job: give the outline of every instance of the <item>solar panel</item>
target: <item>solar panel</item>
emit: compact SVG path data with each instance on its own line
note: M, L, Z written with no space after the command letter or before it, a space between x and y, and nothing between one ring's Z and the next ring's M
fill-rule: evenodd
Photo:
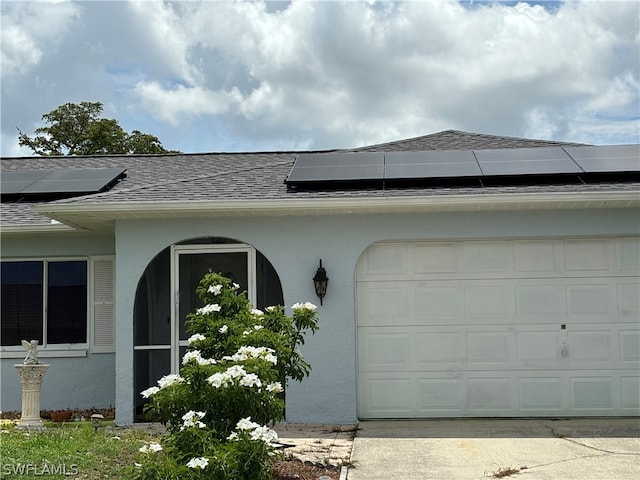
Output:
M86 194L99 192L107 188L123 176L126 170L121 168L92 168L90 169L71 169L37 170L8 171L2 172L1 181L2 179L1 190L2 195L18 195L22 196L35 195Z
M595 146L564 147L566 151L581 168L587 173L634 172L640 172L640 145Z
M3 171L0 177L0 192L3 194L17 194L40 179L49 174L52 170L22 170L20 171Z
M345 181L361 181L382 180L384 172L384 155L380 153L368 153L341 153L319 154L303 154L299 155L287 179L287 183L308 183L334 181L338 182Z
M579 174L584 172L561 147L545 147L541 148L499 149L475 150L474 152L484 176L505 176L538 175Z
M305 186L309 188L331 187L332 183L344 187L346 183L361 187L363 182L373 186L378 185L382 187L386 184L414 186L503 185L598 182L614 180L621 181L636 181L640 173L640 146L635 145L613 146L543 147L508 149L417 151L385 152L340 152L299 155L286 181L289 186Z
M402 152L385 153L385 170L384 179L389 180L410 180L434 178L480 177L482 173L472 151L461 151L451 150L446 151Z

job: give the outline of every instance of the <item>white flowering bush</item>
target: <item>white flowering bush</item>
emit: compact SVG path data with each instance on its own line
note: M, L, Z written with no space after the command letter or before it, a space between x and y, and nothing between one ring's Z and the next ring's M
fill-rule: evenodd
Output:
M137 479L210 478L223 480L272 479L271 466L277 435L269 426L284 418L284 393L288 379L301 381L311 370L297 349L304 343L305 333L317 331L317 307L310 303L298 303L292 306L292 316L286 316L282 306L267 307L264 311L253 308L237 285L219 274L207 273L196 290L204 306L187 316L186 328L190 336L180 373L167 375L140 393L150 402L144 407L150 419L160 421L167 426L168 434L160 444L152 444L141 447L141 460L133 470L133 477Z

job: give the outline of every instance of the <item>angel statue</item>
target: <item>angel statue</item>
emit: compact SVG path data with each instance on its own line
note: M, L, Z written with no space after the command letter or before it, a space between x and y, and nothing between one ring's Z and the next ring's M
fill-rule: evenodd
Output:
M26 356L23 363L26 365L32 365L40 363L38 358L37 347L40 341L36 340L31 340L30 342L26 340L22 340L22 346L27 352Z

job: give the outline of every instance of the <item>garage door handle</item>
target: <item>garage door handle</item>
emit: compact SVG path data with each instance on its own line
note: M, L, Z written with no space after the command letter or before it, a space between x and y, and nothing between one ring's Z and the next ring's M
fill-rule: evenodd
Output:
M568 356L568 349L567 344L563 342L562 344L561 353L562 357L565 358Z

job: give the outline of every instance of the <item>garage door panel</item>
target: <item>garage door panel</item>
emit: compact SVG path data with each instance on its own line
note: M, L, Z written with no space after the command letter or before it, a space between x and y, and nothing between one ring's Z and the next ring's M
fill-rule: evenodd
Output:
M516 299L515 300L517 317L524 318L529 321L536 319L558 320L564 317L563 313L566 312L564 288L558 281L551 282L551 281L542 282L538 281L537 284L516 285L515 290Z
M622 408L638 412L640 408L640 377L636 376L627 376L621 378L621 398Z
M395 333L385 330L378 332L369 332L364 335L360 345L362 352L361 358L363 363L368 366L367 369L374 371L386 371L390 370L399 371L405 371L411 367L410 360L410 336L406 333Z
M564 240L564 248L565 270L570 271L608 271L610 266L607 244L606 239L577 239L573 240Z
M510 335L506 332L469 332L466 337L467 343L467 360L469 368L473 368L474 364L493 364L500 363L513 364L513 359L512 348Z
M399 325L406 324L407 320L413 317L410 307L413 302L410 302L410 296L412 293L412 285L400 285L387 282L383 283L376 282L369 285L360 291L358 304L361 325Z
M454 273L458 271L458 245L454 242L443 243L439 242L420 244L415 245L412 254L413 272L417 274L424 275L449 273Z
M566 287L567 297L567 305L569 316L590 317L599 317L606 316L611 310L610 293L609 285L605 284L581 284L579 285L569 285Z
M519 363L526 368L538 367L542 364L551 364L555 365L561 359L562 349L562 338L558 331L519 331L517 334L517 353Z
M430 332L416 332L413 336L416 343L416 365L422 369L433 369L435 365L440 365L445 364L452 365L456 365L460 363L464 357L464 337L461 331L434 331Z
M512 270L513 266L513 246L511 242L495 241L481 241L477 242L463 242L464 271L470 273L486 273L507 272Z
M409 271L407 253L407 246L404 244L378 244L368 248L364 258L365 270L368 275L380 277L384 278L389 275L398 274L405 274Z
M615 240L615 249L616 265L618 272L637 276L638 267L640 264L640 238L625 238Z
M571 408L576 410L583 409L593 410L596 409L604 409L605 410L613 408L612 396L613 386L611 377L579 377L570 379L571 391Z
M467 382L467 407L470 414L475 415L499 414L501 412L509 412L513 410L512 401L515 397L512 391L513 386L510 378L498 377L493 378L487 377L477 377L471 376Z
M636 319L640 318L640 283L625 283L617 285L617 299L618 315L621 317L626 317L630 319Z
M415 287L415 312L417 323L424 324L460 323L456 321L461 317L462 309L460 309L462 290L454 285L448 286L438 286L434 283L429 284L421 283Z
M640 415L640 321L640 238L541 239L397 243L376 245L365 253L357 271L358 405L361 418L398 418L464 416Z
M415 410L415 404L413 401L414 382L407 376L394 377L377 374L360 374L360 384L363 391L362 394L360 408L369 413L372 417L385 418L405 418L412 415Z
M562 412L565 402L563 400L563 381L561 377L547 377L543 378L519 378L518 387L519 408L523 411L539 412L543 411L552 414Z
M620 332L620 357L623 362L636 362L640 361L640 332L629 330L624 330Z
M533 240L529 241L523 240L514 242L514 271L520 274L558 272L561 268L558 261L559 254L556 251L558 247L556 240Z
M463 410L463 399L464 393L459 379L435 378L418 378L417 382L418 400L418 412L427 412L432 416L434 411L442 415L452 416L459 415Z
M573 362L578 362L586 360L590 361L597 360L601 364L615 360L611 347L611 333L608 331L590 331L568 332L568 344L571 350L566 352L568 357Z
M465 287L465 314L467 321L480 320L490 320L490 323L495 323L506 318L512 311L512 300L513 298L512 287L505 284L488 284L479 282L476 284L470 284Z

